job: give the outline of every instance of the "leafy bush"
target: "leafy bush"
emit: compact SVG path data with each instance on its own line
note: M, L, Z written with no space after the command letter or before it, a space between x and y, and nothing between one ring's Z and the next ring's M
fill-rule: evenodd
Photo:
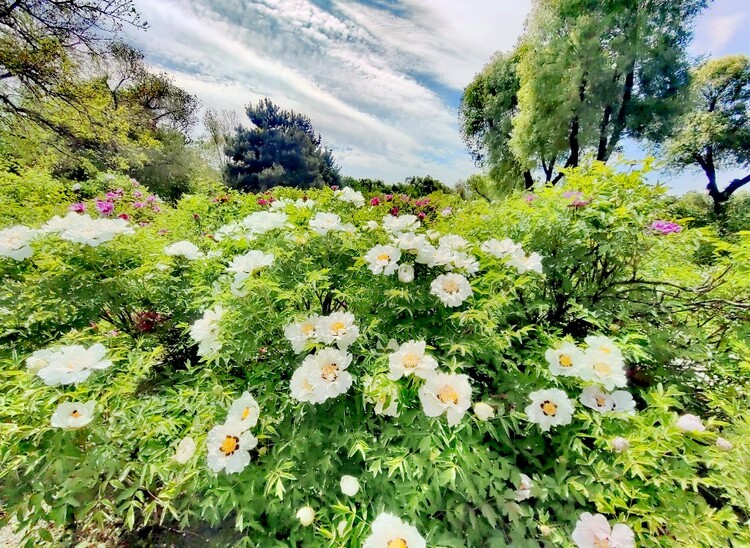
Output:
M30 544L83 541L135 531L149 537L159 525L179 529L232 526L239 532L232 544L358 546L383 528L410 539L424 538L432 546L567 546L591 531L586 511L631 528L638 546L744 545L749 542L748 423L742 417L747 405L748 241L722 242L710 226L664 234L649 228L655 220L669 220L662 189L645 186L639 173L618 173L600 166L571 173L566 189L546 188L531 196L511 196L493 205L437 193L424 200L312 190L275 189L265 194L187 195L176 205L138 213L130 187L114 200L115 212L128 214L136 230L93 248L66 240L65 232L37 235L27 260L0 259L1 293L0 496L7 518L15 516ZM77 428L56 428L51 421L60 403L95 402L93 417L82 407L54 420ZM66 364L86 370L83 382L49 386L50 372L70 379ZM79 356L98 343L107 349L103 361L86 362ZM693 260L699 246L711 246L716 260L701 266ZM577 375L564 375L564 347L572 357ZM36 229L50 217L41 213L22 218ZM84 204L88 213L97 212L94 197Z

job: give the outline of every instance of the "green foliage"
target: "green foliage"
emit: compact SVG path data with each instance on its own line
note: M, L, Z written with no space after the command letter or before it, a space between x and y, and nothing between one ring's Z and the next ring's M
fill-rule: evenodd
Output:
M623 173L598 164L589 169L569 171L565 189L546 187L531 196L510 195L492 204L434 192L426 203L400 195L358 208L328 189L276 188L260 197L231 190L221 195L186 194L175 206L161 203L161 212L134 207L136 191L123 176L107 182L111 189L125 188L115 211L129 214L137 230L93 249L46 234L33 242L34 255L22 262L0 257L0 486L6 518L16 517L30 544L67 544L156 528L236 528L236 545L360 546L378 512L391 511L413 523L431 546L571 546L570 535L581 512L599 512L634 529L638 546L712 546L750 543L745 523L750 512L748 393L748 356L750 238L741 232L733 242L721 241L710 223L670 235L649 231L650 222L670 217L663 188L646 186L639 171ZM628 363L629 387L639 406L635 416L602 414L577 404L572 424L543 433L524 413L530 391L557 386L576 400L585 382L551 375L544 352L561 340L578 341L593 333L614 337ZM367 228L367 221L381 222L395 206L403 213L425 212L421 233L464 236L481 269L471 280L473 295L459 308L446 308L429 290L440 269L417 263L414 282L371 273L364 258L368 250L391 239L381 228ZM313 345L296 355L283 332L289 322L334 310L351 311L361 334L351 346L353 385L346 393L315 406L290 397L289 379ZM425 340L440 369L470 376L473 402L491 403L497 416L486 422L469 412L456 427L424 415L417 393L423 381L410 376L395 383L386 378L391 341ZM206 433L226 419L228 407L246 389L261 406L252 461L239 475L213 474L206 466ZM46 386L24 366L32 351L54 345L103 343L115 365L74 386ZM18 194L4 193L2 227L21 221L38 228L55 211L41 198L26 203L30 190L60 184L28 173ZM221 227L268 208L271 196L288 217L282 227L246 239L219 238ZM510 238L543 256L543 273L519 272L481 247L488 238ZM187 328L218 303L224 307L217 353L200 359ZM50 417L59 402L96 400L95 421L76 431L50 427ZM251 248L274 254L273 264L251 275L235 293L227 263ZM335 212L357 231L312 232L308 221L319 212ZM206 256L196 260L166 256L163 248L182 239L195 243ZM687 411L703 415L707 432L686 434L674 426L678 415ZM199 450L185 465L174 461L175 447L185 435L194 438ZM398 417L374 414L373 399L389 396L394 386ZM358 477L362 490L352 498L342 494L338 483L344 473ZM90 181L79 191L90 214L102 181ZM533 477L532 499L515 500L521 473ZM301 527L294 513L307 504L316 510L315 526ZM615 436L627 438L631 449L617 454L611 449ZM697 264L695 251L708 245L714 260ZM720 451L715 444L719 434L734 444L732 452ZM71 197L61 186L54 206L64 209ZM316 203L310 208L293 205L303 195ZM366 388L366 376L383 383ZM5 213L15 195L20 201Z

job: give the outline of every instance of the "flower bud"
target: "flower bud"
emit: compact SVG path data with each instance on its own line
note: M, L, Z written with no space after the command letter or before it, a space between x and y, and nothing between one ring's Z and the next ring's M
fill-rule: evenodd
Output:
M306 506L301 508L297 511L296 516L299 520L302 526L308 526L312 524L314 520L315 516L315 512L310 506Z

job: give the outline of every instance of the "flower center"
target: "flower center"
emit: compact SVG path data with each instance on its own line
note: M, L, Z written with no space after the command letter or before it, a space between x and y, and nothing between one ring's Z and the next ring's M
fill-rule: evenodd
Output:
M341 333L341 332L346 330L346 325L342 322L339 321L332 324L330 330L336 335L342 334Z
M220 451L226 456L230 456L234 454L239 448L239 438L235 436L231 436L227 435L222 443L220 447Z
M455 389L450 386L446 385L439 390L437 394L437 398L444 404L451 404L458 405L458 395Z
M557 411L557 404L554 403L546 399L540 406L544 414L548 416L555 416Z
M597 396L595 399L596 403L598 407L604 407L606 403L606 402L605 398L601 396Z
M401 538L397 538L387 542L387 548L408 548L408 544L407 544L406 540L405 540Z
M332 382L336 380L338 376L339 369L336 363L331 363L322 367L321 374L322 378L328 381Z
M71 414L71 418L80 418L81 414L77 409L74 409Z
M378 261L384 261L388 262L390 260L390 256L388 254L384 253L377 256L377 258Z
M247 419L250 414L250 410L251 411L249 407L245 407L242 414L242 418L243 420Z
M571 358L567 355L564 355L564 354L559 356L559 365L566 368L571 367L573 363Z
M594 371L598 373L608 375L612 373L612 370L609 364L602 362L597 362L593 367Z
M413 353L409 353L404 356L402 362L404 367L408 369L412 369L416 368L419 364L421 360L419 356Z
M595 536L594 542L593 544L594 548L610 548L611 544L610 546L609 538L601 538L597 536Z
M458 292L460 288L458 284L453 280L447 280L443 285L443 289L446 293L450 293L453 294Z
M313 333L315 329L314 325L310 323L307 323L302 325L300 329L303 335L307 337L308 337Z

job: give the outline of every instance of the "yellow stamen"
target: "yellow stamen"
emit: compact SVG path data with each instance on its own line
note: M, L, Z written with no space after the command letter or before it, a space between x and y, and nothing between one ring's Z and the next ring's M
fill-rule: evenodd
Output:
M346 330L346 325L342 322L336 322L331 325L330 329L335 335L339 335L341 332Z
M307 324L303 324L300 328L301 331L304 336L308 337L313 333L315 329L314 325L310 323L305 323Z
M540 406L544 414L548 416L555 416L557 411L557 404L554 403L546 399Z
M455 389L451 386L445 385L437 392L437 397L443 404L447 404L451 403L457 406L459 397Z
M243 420L247 419L250 414L250 410L251 411L249 407L245 407L242 414L242 418Z
M77 409L75 410L73 410L72 414L71 412L71 417L74 418L78 418L82 415L81 414Z
M387 544L387 548L408 548L408 544L405 540L401 538L397 538L397 539L390 540Z
M407 353L403 358L402 363L404 367L408 369L412 369L416 368L419 364L421 360L419 356L413 353Z
M390 255L384 253L379 255L378 254L377 259L379 261L389 261L390 259Z
M604 362L596 362L598 363L594 364L593 369L598 373L608 375L612 373L612 369L611 369L610 365Z
M443 285L443 290L447 293L456 293L460 290L459 286L456 282L452 280L447 280Z
M235 436L229 436L227 435L222 443L220 447L220 451L226 455L224 456L229 456L235 453L239 448L239 438Z
M571 367L573 364L572 360L568 355L564 355L564 354L559 356L559 365L562 367L566 367L564 368Z
M336 363L331 363L326 365L321 368L321 374L322 378L330 382L332 382L336 380L338 376L339 369Z
M606 403L606 402L605 398L601 396L597 396L595 399L596 403L598 407L604 407Z
M608 538L600 538L597 536L594 540L594 548L610 548L610 543Z

